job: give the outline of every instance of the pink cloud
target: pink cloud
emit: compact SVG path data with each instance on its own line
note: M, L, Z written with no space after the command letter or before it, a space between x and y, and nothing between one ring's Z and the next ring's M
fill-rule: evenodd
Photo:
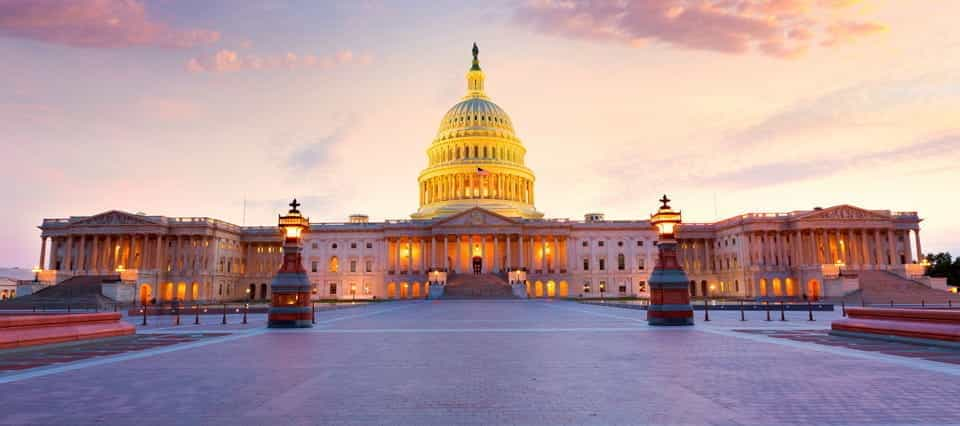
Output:
M884 29L882 25L869 22L846 22L836 21L843 10L854 4L857 0L640 0L630 1L608 0L529 0L526 4L517 9L515 17L517 21L543 33L574 38L625 43L639 47L653 41L690 49L716 51L733 54L754 52L775 57L790 58L802 55L817 41L824 47L874 33Z
M365 65L372 62L372 57L368 54L356 54L349 50L341 50L332 55L320 56L310 54L300 55L290 52L283 54L262 56L258 55L241 53L233 50L222 49L209 56L191 58L186 65L187 70L191 72L231 72L245 70L287 69L298 69L307 68L327 70L340 65L356 64Z
M147 15L144 4L137 0L0 0L0 35L34 40L77 47L106 48L116 48L137 46L186 47L217 41L220 37L219 32L202 29L174 29L164 23L153 21Z

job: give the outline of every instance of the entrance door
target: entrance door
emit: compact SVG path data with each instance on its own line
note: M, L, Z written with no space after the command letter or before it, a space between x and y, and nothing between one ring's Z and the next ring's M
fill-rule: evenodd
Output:
M482 272L482 258L478 256L473 258L473 271L475 275L480 275Z

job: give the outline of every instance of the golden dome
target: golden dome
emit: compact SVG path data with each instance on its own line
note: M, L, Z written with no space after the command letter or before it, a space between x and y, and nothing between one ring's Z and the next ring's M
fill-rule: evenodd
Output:
M435 139L427 151L428 165L421 173L418 180L420 187L420 209L411 216L419 220L447 216L470 208L479 207L510 217L537 218L544 216L533 207L533 172L524 165L525 149L515 134L511 119L503 109L487 97L484 88L484 74L479 65L477 48L474 43L472 68L467 73L467 93L463 100L451 107L442 119Z

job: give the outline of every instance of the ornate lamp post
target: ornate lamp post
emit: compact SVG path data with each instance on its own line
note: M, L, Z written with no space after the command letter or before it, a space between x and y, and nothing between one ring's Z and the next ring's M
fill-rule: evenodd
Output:
M268 314L268 327L275 328L299 328L312 327L311 299L311 286L305 269L302 264L302 232L309 227L309 219L303 216L297 208L300 205L295 198L290 204L291 208L287 214L279 217L279 225L283 231L283 262L280 269L271 282L271 304Z
M662 204L656 214L651 216L651 223L658 229L658 259L649 280L650 294L650 304L647 310L648 324L657 326L674 325L694 325L692 306L690 302L689 283L687 276L680 265L677 258L677 242L675 238L676 227L681 221L681 213L670 208L669 204L670 200L665 195L659 200Z

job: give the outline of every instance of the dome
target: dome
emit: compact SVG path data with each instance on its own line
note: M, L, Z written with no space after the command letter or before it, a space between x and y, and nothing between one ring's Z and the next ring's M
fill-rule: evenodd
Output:
M478 60L478 49L474 43L472 68L467 72L467 94L444 114L435 139L426 152L428 163L418 177L420 199L418 211L411 215L414 219L431 219L449 216L468 209L481 208L509 217L528 218L540 218L544 215L534 208L534 174L524 163L526 150L515 133L511 119L503 109L487 97L484 88L485 77Z
M493 136L515 140L516 138L511 120L507 114L500 106L483 96L470 96L450 108L441 120L436 139L440 141L451 138L467 136Z

